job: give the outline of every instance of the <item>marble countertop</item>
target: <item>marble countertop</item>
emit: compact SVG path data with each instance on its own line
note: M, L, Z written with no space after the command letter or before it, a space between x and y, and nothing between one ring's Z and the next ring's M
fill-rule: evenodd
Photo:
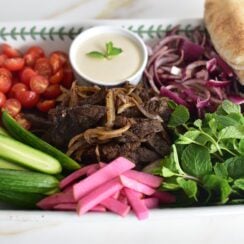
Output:
M2 0L0 3L0 21L12 21L52 19L57 19L78 21L82 19L118 19L125 18L129 19L142 18L169 18L173 17L184 18L197 18L202 17L204 0L125 0L43 0L39 1L29 0L10 0L6 1Z

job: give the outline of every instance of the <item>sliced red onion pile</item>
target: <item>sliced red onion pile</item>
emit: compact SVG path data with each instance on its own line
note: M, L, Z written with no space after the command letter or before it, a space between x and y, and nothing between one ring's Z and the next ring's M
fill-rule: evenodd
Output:
M228 99L238 104L244 103L244 98L239 91L237 78L233 71L220 57L216 52L207 34L198 27L187 36L178 34L179 28L175 27L171 32L167 33L165 37L161 40L153 47L149 47L149 59L147 67L145 71L145 76L156 93L174 100L176 103L184 105L193 113L200 117L206 112L213 112L224 99Z

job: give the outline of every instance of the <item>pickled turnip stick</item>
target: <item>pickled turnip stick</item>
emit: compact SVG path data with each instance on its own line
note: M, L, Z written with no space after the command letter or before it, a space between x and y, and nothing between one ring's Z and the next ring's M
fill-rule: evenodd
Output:
M116 178L106 183L102 185L101 185L89 193L79 200L78 204L77 209L78 214L81 215L87 212L97 205L123 188L123 186L118 178ZM94 175L90 176L91 177Z
M84 196L91 191L95 189L101 185L115 178L125 172L131 169L136 165L123 157L119 157L96 172L78 183L73 186L73 191L74 199L77 200L81 199Z

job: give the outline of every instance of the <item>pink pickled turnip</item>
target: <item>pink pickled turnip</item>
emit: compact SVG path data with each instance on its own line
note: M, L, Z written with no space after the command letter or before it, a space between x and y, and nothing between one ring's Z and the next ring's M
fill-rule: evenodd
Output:
M157 208L159 205L159 199L154 197L150 198L143 199L143 200L145 204L148 209Z
M72 191L68 191L66 192L56 193L56 194L49 196L43 199L37 203L37 206L42 209L50 209L54 206L58 204L65 203L75 203L75 201L73 197Z
M159 191L155 192L152 196L153 197L155 197L159 199L160 203L168 204L173 203L177 200L176 199L175 196L168 192Z
M155 191L156 190L152 188L135 180L130 178L123 175L120 176L121 183L122 181L123 186L131 189L144 194L147 195L152 195Z
M148 218L149 213L148 209L145 204L144 200L138 198L134 191L135 190L128 189L130 188L125 188L124 190L130 204L134 212L139 220L142 220Z
M77 204L75 203L60 203L62 204L58 204L53 207L53 209L60 210L64 210L75 211L76 209Z
M106 212L106 208L105 207L101 205L98 205L94 207L89 211L94 212Z
M123 217L125 216L129 213L130 209L130 205L129 207L128 205L121 202L111 197L109 198L108 198L101 202L101 206L102 205L108 209L109 210L122 216Z
M81 215L87 212L97 205L123 188L123 187L119 179L117 178L114 179L106 183L102 185L101 185L89 193L79 200L78 204L77 209L78 214ZM94 175L90 176L91 177Z
M136 165L123 157L119 157L96 172L78 183L73 186L73 192L75 200L78 200L84 196L91 191L95 189L101 185L113 179L127 171L131 169Z
M91 164L93 165L89 165L82 168L76 171L69 175L60 182L60 188L62 189L74 182L76 180L85 175L86 175L87 171L91 168L96 167L98 168L97 164Z
M97 164L95 165L93 166L95 167L91 167L87 170L86 175L89 176L96 172L98 169L99 171L99 167L100 168L98 164Z
M163 180L161 177L155 176L151 174L146 173L137 171L135 170L130 170L122 174L137 181L144 184L148 185L148 186L156 188L160 186Z

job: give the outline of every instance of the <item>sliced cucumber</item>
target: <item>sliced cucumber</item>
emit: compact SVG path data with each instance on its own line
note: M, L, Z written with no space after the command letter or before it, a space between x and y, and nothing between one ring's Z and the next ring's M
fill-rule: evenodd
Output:
M10 136L4 128L0 127L0 134L7 136Z
M36 209L36 203L40 201L41 199L45 197L44 195L36 193L25 193L10 191L0 191L0 201L7 203L13 206L18 207L29 209Z
M0 157L9 160L25 167L49 174L57 174L61 172L61 166L59 162L54 158L42 152L28 146L20 142L8 137L4 136L0 134Z
M2 121L4 126L10 134L11 135L18 140L30 146L46 153L54 157L60 162L64 169L71 170L76 170L80 168L80 165L75 161L62 152L36 136L19 125L7 112L3 112L2 115Z
M51 192L57 191L57 190L59 186L59 181L53 176L45 174L34 172L26 171L22 171L6 169L0 169L0 191L10 191L21 192L38 193L47 194Z
M8 160L1 158L0 159L0 169L8 169L19 170L26 171L27 169L23 167L22 167L19 165L9 161L10 160Z

